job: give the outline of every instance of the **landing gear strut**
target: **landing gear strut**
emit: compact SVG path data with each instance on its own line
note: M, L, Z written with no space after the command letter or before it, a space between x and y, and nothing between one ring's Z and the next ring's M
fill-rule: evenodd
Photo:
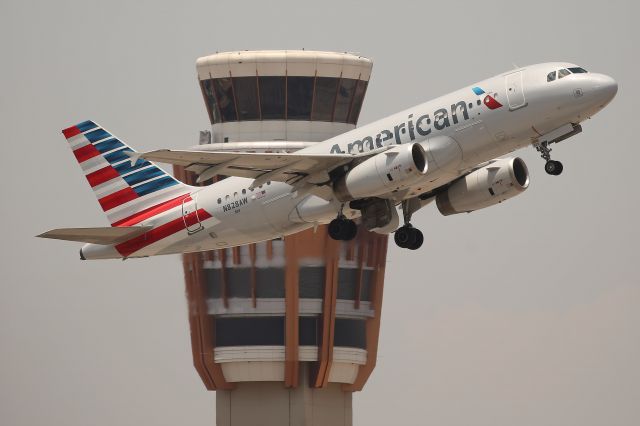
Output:
M540 153L542 158L546 161L545 166L545 170L548 174L553 175L559 175L563 172L563 167L562 163L558 161L552 160L550 155L551 149L548 142L543 142L534 144L535 149Z
M418 229L413 227L410 223L412 212L409 204L411 200L406 200L402 202L404 225L395 231L394 240L399 247L412 250L416 250L422 246L424 239L422 232Z

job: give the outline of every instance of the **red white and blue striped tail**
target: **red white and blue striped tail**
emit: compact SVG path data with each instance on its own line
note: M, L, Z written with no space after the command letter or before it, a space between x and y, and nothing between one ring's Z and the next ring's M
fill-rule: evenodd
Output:
M85 121L62 131L68 141L71 149L95 194L101 207L106 214L112 226L132 226L147 218L178 205L191 193L194 188L179 181L154 164L148 161L132 159L128 153L136 152L119 139L93 121Z

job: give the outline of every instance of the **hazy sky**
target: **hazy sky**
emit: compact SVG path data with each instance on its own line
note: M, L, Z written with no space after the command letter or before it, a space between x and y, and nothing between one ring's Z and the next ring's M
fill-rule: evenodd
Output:
M562 59L617 78L620 88L612 104L583 126L585 132L553 148L553 155L566 166L562 177L546 176L542 161L532 148L519 152L529 165L532 181L528 192L508 202L473 214L444 217L432 206L417 214L414 223L425 232L423 249L411 253L390 245L378 365L364 391L354 396L354 425L581 425L637 425L640 421L640 293L637 165L640 154L637 132L639 7L634 1L372 2L258 2L60 1L0 1L0 140L3 146L0 311L0 423L4 425L214 425L215 394L206 391L192 365L182 270L178 256L126 261L80 262L77 244L36 239L32 236L54 227L108 225L59 130L91 117L140 150L192 146L209 123L196 80L195 58L224 50L299 48L358 52L375 60L373 74L360 120L363 124L519 65Z

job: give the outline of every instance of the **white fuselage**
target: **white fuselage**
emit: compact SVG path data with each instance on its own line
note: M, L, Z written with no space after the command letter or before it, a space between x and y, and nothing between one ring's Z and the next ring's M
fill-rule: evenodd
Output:
M617 88L613 79L604 75L592 73L573 74L554 81L547 81L547 74L555 70L575 66L567 63L545 63L515 70L493 77L300 150L297 154L365 152L382 146L415 142L427 144L437 136L447 136L454 140L460 153L447 164L429 165L429 171L422 180L406 190L392 192L378 197L392 199L397 202L431 191L454 180L479 164L529 145L543 135L568 123L578 123L590 117L604 107L612 98ZM329 201L315 195L299 195L286 183L270 182L252 190L248 189L254 179L232 177L193 191L191 204L176 207L139 225L156 225L181 218L193 208L201 213L198 223L149 245L129 256L134 257L217 249L271 239L298 232L315 225L327 223L336 217L343 204L334 197ZM87 245L82 249L86 258L105 258L122 257L113 247ZM355 217L360 213L345 206L346 217ZM303 204L305 213L298 210Z

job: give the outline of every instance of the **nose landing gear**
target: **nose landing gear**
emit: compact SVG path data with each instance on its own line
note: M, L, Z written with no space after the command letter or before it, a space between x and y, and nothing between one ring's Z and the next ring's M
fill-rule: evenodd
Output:
M549 143L545 141L546 142L539 142L534 144L535 149L540 153L542 158L546 161L545 166L545 170L548 174L557 176L561 174L563 170L563 166L561 162L553 160L551 160L550 151L551 153L551 148L549 148Z
M563 166L561 162L552 160L548 160L545 164L545 170L548 174L553 175L559 175L561 174L563 170Z
M394 240L399 247L412 250L416 250L420 248L424 241L423 233L418 229L413 227L410 222L413 211L412 212L411 200L406 200L402 202L404 225L395 231Z

